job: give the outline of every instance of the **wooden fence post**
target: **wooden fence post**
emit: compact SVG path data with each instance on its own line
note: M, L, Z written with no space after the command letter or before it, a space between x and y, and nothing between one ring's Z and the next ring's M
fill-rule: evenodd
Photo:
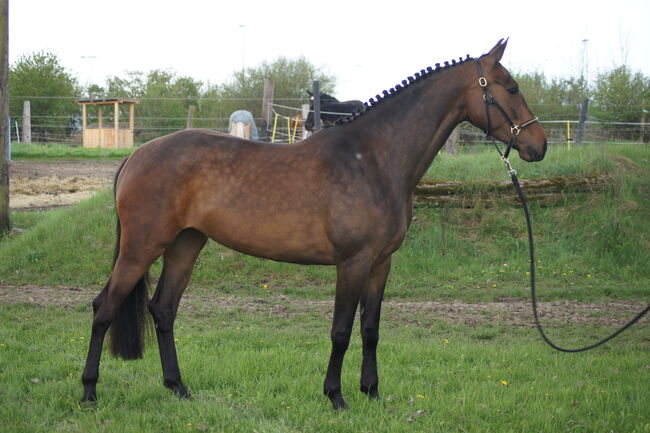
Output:
M457 147L459 132L458 128L455 128L450 135L445 143L444 147L445 151L451 155L456 156L458 152Z
M26 100L23 104L23 120L22 143L31 143L31 112L30 101Z
M186 123L186 129L194 128L193 127L193 123L194 113L196 109L196 105L189 105L188 107L188 111Z
M8 40L8 0L0 0L0 237L11 229L10 221L9 202L9 163L8 159L9 133L8 100L8 51L9 47Z
M261 128L262 132L261 137L260 137L262 141L269 141L269 127L271 124L271 117L272 107L274 92L274 82L269 78L264 78L264 87L263 91L262 112Z

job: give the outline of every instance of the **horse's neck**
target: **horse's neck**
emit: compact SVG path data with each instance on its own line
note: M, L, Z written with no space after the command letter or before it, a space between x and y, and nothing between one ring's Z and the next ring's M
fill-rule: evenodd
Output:
M423 82L415 84L372 109L357 121L367 129L369 150L373 152L385 175L401 188L412 191L425 173L434 158L453 130L465 118L465 109L461 95L466 86L460 70L464 66L457 66L453 70L443 71L438 75L430 76Z

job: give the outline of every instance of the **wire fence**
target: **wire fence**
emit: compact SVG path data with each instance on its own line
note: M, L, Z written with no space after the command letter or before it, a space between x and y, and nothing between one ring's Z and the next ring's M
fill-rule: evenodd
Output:
M195 128L205 128L222 132L229 132L229 117L222 115L212 116L200 107L189 121L187 114L167 115L163 113L139 112L136 106L134 120L134 139L137 144L146 142L154 138L187 128L188 124ZM82 142L82 114L81 107L71 113L64 115L42 115L34 111L30 117L31 129L31 141L37 143L56 142L79 146ZM586 120L580 140L584 143L612 142L645 143L650 142L650 124L639 122L610 122ZM274 142L289 142L299 140L307 135L301 127L296 131L296 124L289 121L298 113L304 113L303 105L310 103L305 99L282 99L283 104L272 103L272 113L280 119L273 128L273 120L265 132L261 130L262 120L258 109L254 119L257 126L259 137L277 137ZM551 144L576 142L579 126L578 119L540 120L546 132ZM459 144L487 144L488 142L481 131L471 125L465 123L459 126ZM11 141L20 142L23 135L23 114L12 112L10 117L11 127ZM262 100L253 98L232 98L226 100L236 106L262 106ZM121 112L119 124L120 128L127 128L129 124L128 113ZM88 113L88 124L97 127L98 118L97 113ZM182 98L149 98L148 101L188 101ZM112 110L104 116L104 126L113 125ZM199 103L224 102L224 98L216 99L207 98Z

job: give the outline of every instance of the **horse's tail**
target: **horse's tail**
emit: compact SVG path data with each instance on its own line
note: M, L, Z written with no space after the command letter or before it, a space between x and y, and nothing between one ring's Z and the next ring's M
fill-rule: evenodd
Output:
M110 350L113 355L128 360L142 358L145 344L145 330L147 322L147 310L148 292L150 284L148 270L139 280L132 291L117 309L111 325L110 340ZM120 252L121 226L118 214L116 229L116 242L113 263L114 267ZM114 178L114 199L117 191L117 180L128 158L122 162Z

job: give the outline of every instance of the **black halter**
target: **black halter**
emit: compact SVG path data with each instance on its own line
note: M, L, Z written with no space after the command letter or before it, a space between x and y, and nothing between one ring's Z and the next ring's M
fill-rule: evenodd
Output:
M511 137L504 152L503 153L495 143L495 145L505 162L506 161L514 144L516 136L520 133L522 129L538 121L538 117L535 117L519 125L515 124L502 106L495 99L488 89L488 83L483 72L479 59L477 58L476 63L479 75L479 84L483 90L483 98L485 102L486 115L487 119L487 126L486 137L491 138L495 138L491 135L492 129L492 125L489 106L492 105L496 107L503 115L510 125Z

